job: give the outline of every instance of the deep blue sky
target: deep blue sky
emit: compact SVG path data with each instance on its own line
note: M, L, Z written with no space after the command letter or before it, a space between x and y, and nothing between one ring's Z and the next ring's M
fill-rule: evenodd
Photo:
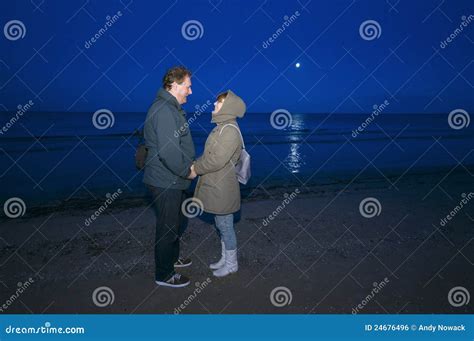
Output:
M12 41L0 36L0 110L11 110L33 99L36 111L80 111L93 112L101 107L115 111L146 111L160 86L163 73L172 65L183 64L196 72L193 81L193 94L185 108L192 112L194 106L213 99L219 91L230 88L243 97L252 112L270 112L281 107L296 112L370 112L373 106L387 99L391 104L386 112L449 112L456 108L473 109L474 43L474 20L443 50L440 45L462 22L462 16L474 15L474 1L468 0L447 2L391 0L363 1L196 1L59 1L21 0L0 3L1 28L10 20L21 20L26 28L25 38ZM204 28L202 38L191 41L184 39L180 29L187 20L198 20ZM370 41L361 38L358 27L366 20L376 20L382 29L380 37ZM124 14L87 50L84 45L106 22L106 16L115 14L118 10ZM289 16L297 11L301 14L266 50L261 45L283 24L285 15ZM302 65L299 69L294 66L297 61Z

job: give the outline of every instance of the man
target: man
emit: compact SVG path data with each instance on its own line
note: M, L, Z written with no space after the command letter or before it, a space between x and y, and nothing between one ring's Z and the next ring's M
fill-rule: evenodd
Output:
M175 267L183 267L191 265L191 260L179 258L179 240L187 225L187 219L183 214L181 207L185 197L185 190L189 188L191 181L196 175L190 168L195 158L195 150L191 135L186 120L185 112L181 107L187 100L187 96L192 95L191 84L191 72L183 67L179 66L169 69L163 79L163 87L159 90L155 99L148 112L145 123L144 132L145 143L148 149L148 154L146 159L143 182L146 184L152 195L156 218L155 253L155 278L158 285L173 287L186 287L190 282L189 278L175 272Z

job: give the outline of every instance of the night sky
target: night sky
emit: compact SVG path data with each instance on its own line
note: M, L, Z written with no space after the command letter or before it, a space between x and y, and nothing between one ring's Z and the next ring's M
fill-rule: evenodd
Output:
M0 106L2 111L15 111L17 106L31 100L35 103L33 111L93 112L100 108L107 108L115 112L143 112L147 110L160 86L163 73L171 66L183 64L193 71L193 94L185 108L188 112L214 98L219 92L230 88L245 99L249 112L271 112L279 107L294 112L317 113L365 113L386 100L390 102L387 113L447 113L456 108L474 110L473 87L474 16L472 0L455 1L455 7L446 1L349 1L93 1L23 1L1 2L0 15L3 32L0 42ZM12 20L19 20L24 26L23 37L7 36L5 25ZM361 25L368 20L376 21L375 35L362 37ZM183 25L192 19L198 28L197 37L183 30ZM94 43L89 42L114 14L116 19ZM443 43L450 35L455 37L442 48ZM462 32L454 33L462 25Z

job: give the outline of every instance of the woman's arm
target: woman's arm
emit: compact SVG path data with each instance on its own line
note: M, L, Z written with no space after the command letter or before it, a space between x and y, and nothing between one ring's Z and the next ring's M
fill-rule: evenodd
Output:
M197 159L194 165L194 169L197 175L203 175L209 173L215 172L223 168L230 160L236 149L240 144L240 136L238 131L234 128L228 126L218 137L215 144L205 149L203 155Z

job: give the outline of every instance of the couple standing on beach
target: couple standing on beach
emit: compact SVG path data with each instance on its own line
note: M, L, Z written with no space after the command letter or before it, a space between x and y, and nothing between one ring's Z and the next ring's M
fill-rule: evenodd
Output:
M155 280L158 285L172 287L184 287L190 283L190 279L176 272L175 268L191 266L192 260L180 258L180 239L187 226L187 218L184 214L182 205L186 197L185 193L194 178L200 176L193 196L202 202L202 210L215 215L215 227L221 241L222 251L220 261L210 265L215 277L223 277L238 271L236 235L234 229L234 213L240 209L240 190L234 167L239 160L243 145L239 128L236 119L244 116L246 106L242 99L229 90L217 96L211 122L216 123L215 127L207 138L203 155L196 159L194 145L182 106L187 100L187 96L191 95L191 72L183 67L179 66L169 69L163 78L163 84L148 112L144 127L145 144L148 151L145 164L143 181L151 192L156 216L155 253Z

